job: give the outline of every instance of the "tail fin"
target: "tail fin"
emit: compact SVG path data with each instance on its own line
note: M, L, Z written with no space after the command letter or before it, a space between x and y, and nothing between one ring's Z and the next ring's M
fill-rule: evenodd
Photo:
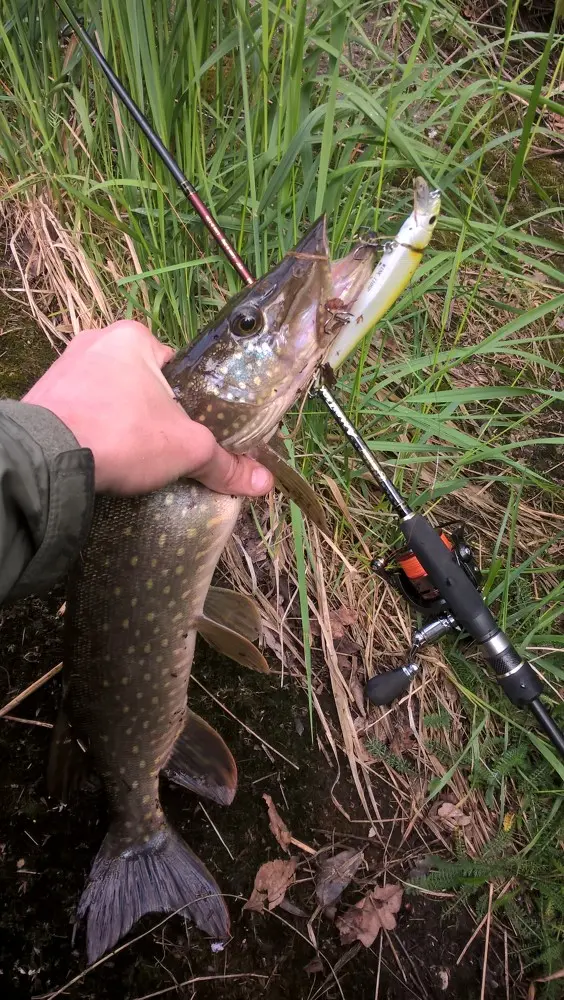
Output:
M87 959L91 964L117 943L145 913L171 913L180 909L204 932L217 939L225 940L229 934L229 915L225 902L215 881L203 864L168 824L147 842L124 848L122 841L116 854L117 840L110 830L95 860L78 908L78 919L87 918Z

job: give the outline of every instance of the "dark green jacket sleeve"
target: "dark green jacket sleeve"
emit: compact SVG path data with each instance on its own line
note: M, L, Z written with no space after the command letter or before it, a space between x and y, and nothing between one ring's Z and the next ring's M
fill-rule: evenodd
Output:
M27 595L44 593L63 579L87 537L91 522L94 499L94 464L91 450L80 448L71 432L54 414L42 407L13 401L0 401L0 603L11 602Z

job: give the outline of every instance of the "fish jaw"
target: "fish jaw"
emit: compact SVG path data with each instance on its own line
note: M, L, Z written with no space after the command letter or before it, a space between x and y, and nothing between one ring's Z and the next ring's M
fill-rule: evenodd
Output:
M326 304L336 296L354 294L370 272L370 258L349 256L337 271L335 284L329 258L325 217L321 217L295 247L287 253L277 266L252 286L239 293L193 343L175 356L162 370L177 399L191 417L209 427L218 441L234 453L248 452L271 436L287 411L309 384L334 334ZM258 330L241 336L242 318L259 316Z

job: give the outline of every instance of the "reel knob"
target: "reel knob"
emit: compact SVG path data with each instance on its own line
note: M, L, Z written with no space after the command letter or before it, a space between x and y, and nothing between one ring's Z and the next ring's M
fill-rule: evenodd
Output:
M407 691L420 666L415 663L410 663L401 667L373 677L368 682L365 689L366 696L374 705L385 706L390 704Z

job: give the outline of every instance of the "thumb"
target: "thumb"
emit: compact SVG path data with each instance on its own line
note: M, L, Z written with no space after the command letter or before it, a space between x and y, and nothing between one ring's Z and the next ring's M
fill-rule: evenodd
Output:
M231 455L215 441L210 459L198 469L194 470L192 475L210 489L216 492L241 496L260 496L269 492L275 486L272 474L256 461L245 455Z

